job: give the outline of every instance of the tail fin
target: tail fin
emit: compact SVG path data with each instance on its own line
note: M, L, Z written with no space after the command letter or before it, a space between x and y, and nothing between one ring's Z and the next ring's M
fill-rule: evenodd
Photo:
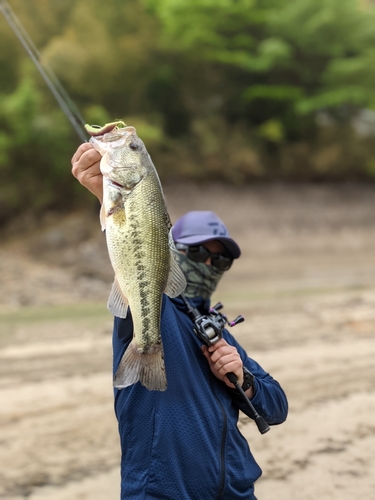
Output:
M114 378L114 387L120 389L130 386L138 381L149 390L155 390L164 391L167 386L165 370L163 348L161 343L156 346L151 353L141 352L133 340L129 345L124 354L121 360L117 371Z

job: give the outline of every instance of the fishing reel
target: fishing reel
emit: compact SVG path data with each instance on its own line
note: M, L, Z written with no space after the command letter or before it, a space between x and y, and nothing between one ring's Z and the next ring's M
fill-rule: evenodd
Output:
M200 315L197 317L195 311L193 320L195 325L194 332L207 346L212 345L222 338L222 332L226 325L230 326L234 326L244 321L244 317L240 315L230 323L226 317L227 316L219 312L223 308L223 304L220 302L210 309L208 315Z
M223 308L223 304L220 302L210 309L208 315L202 315L199 310L191 305L183 294L180 295L186 306L188 315L192 320L194 324L193 332L208 346L213 345L221 339L223 330L227 324L232 327L244 321L244 317L240 315L234 320L230 322L225 315L219 312ZM263 434L270 430L268 423L260 416L246 395L239 383L237 377L234 373L230 372L225 375L234 386L240 399L247 407L251 416L254 420L260 433Z

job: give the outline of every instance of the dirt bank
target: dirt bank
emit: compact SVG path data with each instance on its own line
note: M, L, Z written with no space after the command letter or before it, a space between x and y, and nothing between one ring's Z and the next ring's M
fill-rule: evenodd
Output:
M240 426L264 472L256 488L259 500L287 500L375 498L375 363L375 189L370 186L281 186L242 188L219 186L200 187L186 186L164 186L172 221L188 209L213 209L224 219L243 250L243 255L224 279L215 297L223 302L228 316L245 315L246 321L232 330L249 353L282 383L290 401L290 414L287 422L262 437L248 419L241 417ZM0 248L0 276L2 287L0 302L0 464L0 499L115 500L118 496L118 468L119 454L116 423L113 415L111 380L111 318L104 308L112 276L96 216L89 212L72 214L63 220L53 215L25 237L19 234L3 242Z

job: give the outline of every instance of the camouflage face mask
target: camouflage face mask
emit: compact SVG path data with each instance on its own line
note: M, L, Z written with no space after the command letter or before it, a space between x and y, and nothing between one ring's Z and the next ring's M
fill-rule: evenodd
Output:
M223 271L220 271L213 266L202 263L195 262L191 260L184 254L177 252L175 255L184 274L187 281L187 285L184 294L187 298L201 297L206 299L210 298L212 294L215 290L219 281L223 275Z

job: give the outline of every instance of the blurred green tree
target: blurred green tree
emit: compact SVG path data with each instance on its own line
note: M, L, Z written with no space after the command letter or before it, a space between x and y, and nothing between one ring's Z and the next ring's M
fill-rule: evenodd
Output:
M114 0L110 2L74 0L10 0L11 5L42 54L42 61L53 69L89 123L101 123L118 118L136 126L154 159L162 178L182 176L204 179L214 178L240 183L256 179L337 179L371 179L375 177L375 64L375 10L373 4L351 0L178 0ZM0 221L31 206L38 211L64 207L86 201L89 197L70 175L70 159L78 141L39 74L26 61L27 55L4 19L0 18L0 205ZM16 181L15 170L22 182Z
M362 113L363 108L374 109L375 87L374 57L375 37L375 11L372 5L362 5L356 0L230 0L144 0L160 19L163 26L162 40L165 50L179 51L182 59L206 64L205 72L217 76L210 81L207 94L212 97L206 101L216 104L210 110L220 118L225 117L226 123L243 124L252 145L261 155L268 167L259 170L263 176L267 171L272 176L314 177L314 172L320 178L323 171L315 166L310 157L313 149L323 147L323 136L335 137L336 146L343 128L352 136L351 144L357 143L357 149L362 149L363 159L358 163L358 155L352 155L353 163L345 161L341 169L337 162L348 152L343 143L338 147L343 153L331 162L333 178L351 172L355 177L367 173L364 158L370 153L368 140L357 137L352 125L353 119ZM295 162L291 153L288 169L283 168L286 159L294 144L299 151L306 151L306 155L299 154L302 161ZM207 113L204 98L187 100L201 104L191 111L194 115ZM330 125L333 129L328 135L317 118L323 114L330 117ZM192 85L190 95L201 89L196 85ZM326 168L323 176L330 177L330 168Z
M218 63L227 67L225 79L232 91L237 114L245 116L251 123L263 123L280 115L287 132L294 133L296 128L292 126L290 114L295 113L295 121L301 122L300 116L323 109L340 119L348 117L362 107L375 107L375 72L373 63L375 54L375 12L373 8L361 9L357 0L245 0L144 0L161 18L164 29L163 35L164 47L170 47L196 59ZM228 115L233 114L233 106L229 106ZM346 110L346 114L341 110L343 105Z

